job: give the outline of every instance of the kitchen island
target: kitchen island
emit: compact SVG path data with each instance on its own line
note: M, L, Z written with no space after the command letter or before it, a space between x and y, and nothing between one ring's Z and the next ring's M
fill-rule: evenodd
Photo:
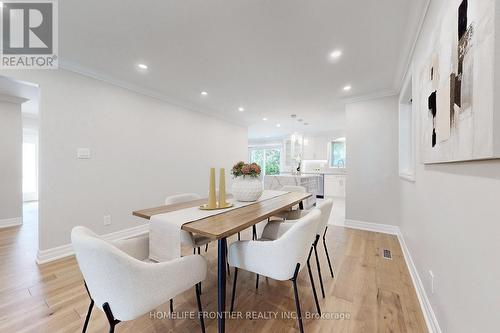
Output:
M304 209L309 209L315 205L316 201L316 196L320 187L320 176L313 174L299 174L295 175L291 174L281 174L277 175L266 175L264 181L264 188L270 190L280 190L284 186L302 186L306 188L306 192L310 193L313 195L304 201Z

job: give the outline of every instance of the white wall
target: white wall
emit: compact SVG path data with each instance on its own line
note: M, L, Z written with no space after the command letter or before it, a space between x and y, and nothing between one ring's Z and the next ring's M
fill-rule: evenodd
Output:
M346 193L346 220L395 225L399 225L399 189L398 166L398 97L386 97L372 100L352 103L346 105L346 128L347 170Z
M489 161L446 164L424 166L421 162L420 149L420 127L417 122L416 131L416 183L400 180L401 204L401 229L440 325L443 332L463 333L474 332L498 332L499 323L498 314L500 307L500 261L498 257L500 246L500 160ZM431 3L413 58L413 99L421 98L417 89L421 70L430 53L432 31L439 27L440 13L449 2L444 0L436 0ZM499 75L500 66L496 65L496 112L500 113ZM496 21L497 50L499 50L499 43L500 6L496 6ZM429 270L433 271L435 278L435 294L431 293ZM500 52L493 56L499 59Z
M18 218L22 218L22 123L21 104L2 101L2 96L0 96L0 226L2 221Z
M93 79L63 70L53 71L20 71L14 75L19 79L40 85L40 249L44 250L69 243L71 228L77 225L84 225L101 234L108 233L139 225L146 221L131 216L133 210L161 205L166 195L183 192L197 192L204 195L207 191L209 167L229 167L236 161L247 158L247 129L212 117L191 111ZM88 160L76 159L76 150L80 147L91 149L92 158ZM112 225L103 227L103 215L112 214Z

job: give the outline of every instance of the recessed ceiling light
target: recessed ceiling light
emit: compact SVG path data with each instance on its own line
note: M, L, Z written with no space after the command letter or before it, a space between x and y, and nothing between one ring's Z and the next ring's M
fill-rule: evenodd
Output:
M244 112L244 108L243 107L239 107L238 110L240 112Z
M262 118L263 121L267 121L268 119L264 117L265 118Z
M140 70L144 70L143 71L148 69L148 66L146 64L140 63L136 65L138 66L136 67Z
M338 49L331 51L330 55L330 59L335 60L339 59L342 55L342 51Z
M279 127L277 128L281 127L281 124L277 123L279 124L276 124L276 127Z
M343 87L343 90L346 91L350 91L352 89L351 85L347 85Z
M207 96L208 94L208 92L206 91L202 91L201 94L203 96Z

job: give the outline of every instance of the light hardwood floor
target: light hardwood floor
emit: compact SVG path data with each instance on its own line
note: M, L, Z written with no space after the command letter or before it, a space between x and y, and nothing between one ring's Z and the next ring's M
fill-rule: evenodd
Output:
M333 257L336 278L331 279L322 245L319 250L327 298L320 300L322 312L328 316L347 315L349 319L305 319L305 332L426 332L425 324L397 238L393 236L338 227L330 227L327 237L330 253ZM40 266L36 265L34 261L36 246L36 223L32 208L28 208L26 221L23 226L0 230L0 332L81 332L89 300L83 285L82 276L73 257ZM259 289L255 290L255 275L240 270L238 277L238 288L235 310L242 311L243 316L252 311L270 314L277 312L279 317L286 312L295 310L291 283L260 279ZM115 332L199 332L199 325L197 319L155 319L145 315L133 321L119 324ZM292 332L298 331L295 319L255 319L228 319L226 326L226 332ZM211 244L208 253L204 254L209 261L209 275L203 286L202 300L205 311L216 311L216 244ZM299 274L299 288L303 314L316 312L306 268ZM194 288L175 298L174 305L176 313L196 310ZM88 332L107 332L107 322L101 310L94 310ZM207 332L216 332L217 324L215 319L206 319ZM392 250L393 260L386 260L381 256L382 249ZM228 306L230 301L232 281L232 275L228 280ZM157 310L168 313L168 302ZM320 295L315 266L312 261L313 272ZM250 233L244 232L243 237L248 240Z

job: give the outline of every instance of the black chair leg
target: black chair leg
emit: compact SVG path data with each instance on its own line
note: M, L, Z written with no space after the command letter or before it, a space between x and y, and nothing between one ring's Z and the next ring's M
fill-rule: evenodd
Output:
M193 255L197 254L196 253L196 248L193 248Z
M205 248L205 252L209 251L208 250L208 248L209 244L207 243Z
M236 266L234 270L233 286L231 302L230 308L230 312L233 312L234 308L235 297L236 293L236 289L237 279L238 269Z
M303 327L301 311L299 297L297 284L296 280L299 272L300 264L297 264L293 278L291 280L293 284L294 292L294 296L296 305L297 317L299 325L300 332L303 333L304 331Z
M94 301L91 296L85 281L84 280L84 285L88 295L91 301L89 305L88 311L86 317L82 331L82 333L85 333L87 329L88 325L91 315L92 310L94 305Z
M256 291L258 289L259 285L259 274L256 274L256 287L255 285Z
M91 298L91 300L86 317L82 331L82 333L85 333L87 329L88 325L91 315L94 304L94 302Z
M317 244L319 240L319 235L317 235L316 239L313 245L316 262L319 278L322 295L323 298L325 298L325 294L324 287L322 279L321 269L320 267L320 263L317 251Z
M201 292L199 288L200 288L198 283L195 286L196 296L198 308L198 314L200 322L201 329L202 333L206 333L205 332L204 315L201 302L200 294Z
M241 239L241 236L239 231L238 233L238 241L242 240Z
M327 258L328 263L332 279L333 277L334 279L334 274L331 263L328 251L327 249L326 240L325 238L328 227L326 227L322 238L323 239L323 243L325 251Z
M307 264L308 272L312 288L315 302L318 314L322 315L321 314L321 312L319 303L316 290L314 281L312 273L310 266L310 262L308 257ZM312 248L313 248L312 246L311 250L312 252Z
M115 326L119 323L120 323L120 320L115 319L110 308L109 304L107 302L105 303L104 303L102 307L105 313L108 320L110 326L109 333L114 333Z
M252 240L256 240L257 238L257 236L256 225L253 225L252 228Z
M198 247L197 249L199 256L200 254L200 247Z
M174 312L173 307L173 299L170 299L170 303L169 301L170 305L170 313L173 313Z

